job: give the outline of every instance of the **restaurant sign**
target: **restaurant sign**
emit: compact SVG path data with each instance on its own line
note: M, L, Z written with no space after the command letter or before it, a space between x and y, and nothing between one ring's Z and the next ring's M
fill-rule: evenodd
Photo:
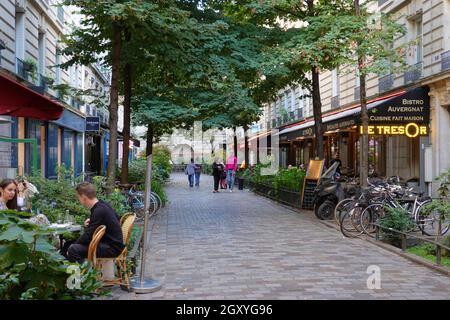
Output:
M428 127L425 125L421 125L414 123L409 123L405 125L369 125L367 128L369 135L405 135L410 138L414 138L420 136L428 135ZM363 126L360 126L360 134L363 134Z
M428 124L430 119L430 106L428 92L428 88L423 87L419 87L393 98L387 100L371 108L369 107L368 114L370 123L403 123L401 124L407 123Z

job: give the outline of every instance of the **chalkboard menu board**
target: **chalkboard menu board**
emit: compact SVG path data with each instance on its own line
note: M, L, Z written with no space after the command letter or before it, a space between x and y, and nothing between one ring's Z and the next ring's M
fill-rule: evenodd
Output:
M314 210L314 191L316 187L320 180L320 177L322 173L324 160L310 160L306 176L304 182L302 193L302 208L308 210Z
M313 210L314 208L314 202L313 204L314 196L314 191L317 185L317 180L305 180L303 192L303 195L302 208L308 210Z

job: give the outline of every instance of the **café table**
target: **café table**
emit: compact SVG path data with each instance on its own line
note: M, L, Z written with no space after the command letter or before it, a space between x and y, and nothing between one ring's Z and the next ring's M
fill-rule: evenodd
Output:
M82 225L75 224L69 223L59 223L61 224L56 223L52 223L51 225L46 226L59 236L60 244L60 249L64 248L63 247L64 235L64 233L70 232L68 233L80 233L82 229Z

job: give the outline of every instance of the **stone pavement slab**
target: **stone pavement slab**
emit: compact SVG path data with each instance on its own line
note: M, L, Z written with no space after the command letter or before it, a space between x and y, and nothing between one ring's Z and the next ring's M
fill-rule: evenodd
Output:
M215 299L438 299L450 299L450 278L414 263L393 253L360 239L346 239L338 232L319 223L311 212L296 212L246 190L241 191L212 193L213 182L211 177L202 175L200 188L189 188L186 175L174 173L167 187L168 196L170 203L158 213L149 232L150 245L147 257L146 276L162 282L162 290L148 294L128 293L118 288L113 289L112 299L190 299L194 300ZM368 266L378 266L381 273L381 289L367 289Z

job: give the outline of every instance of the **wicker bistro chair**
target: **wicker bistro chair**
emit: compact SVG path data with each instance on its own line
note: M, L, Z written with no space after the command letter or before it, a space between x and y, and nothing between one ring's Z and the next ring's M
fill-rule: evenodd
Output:
M129 281L127 265L127 257L128 251L127 247L130 238L131 232L136 216L134 213L127 213L120 218L120 223L125 247L119 256L115 258L98 258L99 263L102 267L108 263L115 263L117 270L117 275L112 279L103 279L104 286L116 285L124 285L129 291Z
M92 238L88 248L88 255L87 259L96 269L98 265L98 260L96 252L97 250L98 245L101 239L104 235L106 231L106 227L105 225L101 225L95 230Z

